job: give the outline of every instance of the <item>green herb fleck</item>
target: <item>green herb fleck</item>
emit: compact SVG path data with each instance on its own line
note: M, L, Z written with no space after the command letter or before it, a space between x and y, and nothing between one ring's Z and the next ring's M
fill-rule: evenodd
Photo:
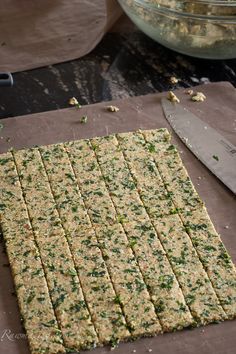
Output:
M4 165L11 161L11 158L7 158L3 159L0 159L0 165Z
M42 323L42 325L44 325L46 327L51 327L55 325L56 324L54 319L51 320L45 323Z
M193 304L196 298L195 295L191 294L188 294L186 297L186 303L189 305Z
M55 272L55 266L53 265L48 265L49 270L53 272L54 270Z
M119 295L116 295L115 299L114 297L114 302L117 304L121 304L121 300Z
M70 309L76 311L74 312L79 312L82 310L80 309L85 309L86 307L85 301L81 300L79 302L74 305L70 307Z
M32 181L32 176L30 175L27 176L27 180L30 184Z
M163 300L159 300L158 304L156 306L155 304L155 309L157 313L159 313L163 312L165 308L164 301Z
M94 191L93 193L94 195L103 196L103 192L99 191Z
M93 271L88 273L87 275L89 276L96 277L102 277L107 273L104 271L97 271L95 268Z
M77 103L75 106L76 109L80 109L82 107L80 103Z
M72 173L66 173L65 175L66 177L72 179L70 180L74 181L74 175L73 177Z
M103 310L100 314L102 318L107 318L107 313L104 311Z
M69 269L68 274L72 276L77 276L77 273L75 269Z
M110 340L110 344L112 348L118 347L117 346L119 342L120 341L116 338L114 337Z
M27 257L30 253L29 249L27 252L26 250L23 254L24 257Z
M126 221L126 217L123 215L117 215L117 221L120 223L124 223Z
M31 293L28 297L26 301L28 305L30 303L31 303L35 296L35 293Z
M150 143L148 145L148 149L150 153L154 153L156 151L155 146L154 144Z
M170 145L167 149L167 151L170 151L175 150L175 146L174 145Z
M160 285L161 288L170 289L172 288L174 280L174 276L172 275L164 275L159 277Z
M65 294L61 294L56 300L54 306L56 308L62 303L63 303L66 297L66 295Z
M33 276L38 275L41 273L41 269L40 268L38 269L33 272L32 273Z
M137 240L135 238L129 241L129 245L132 249L137 243Z
M204 245L204 250L209 251L209 252L212 251L216 251L216 248L215 247L210 245L206 245L205 247Z

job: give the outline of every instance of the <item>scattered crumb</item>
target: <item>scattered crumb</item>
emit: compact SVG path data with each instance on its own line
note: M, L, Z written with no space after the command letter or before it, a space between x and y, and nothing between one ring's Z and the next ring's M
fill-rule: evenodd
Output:
M107 106L106 109L111 112L118 112L119 110L119 108L115 106L111 105L109 106Z
M197 102L201 102L205 101L206 97L202 92L198 92L196 93L191 96L191 100Z
M152 351L151 347L149 350L148 348L148 352L152 352Z
M185 93L191 96L193 95L194 91L191 89L189 89L185 91Z
M77 105L79 103L77 99L75 97L71 97L73 98L70 98L69 103L71 105Z
M179 79L173 76L169 78L170 83L174 85L178 83L179 81Z
M136 349L133 349L133 353L136 353Z
M224 228L226 229L229 229L229 226L227 225L226 224Z
M200 180L203 178L200 176L196 177Z
M179 103L180 101L176 95L171 91L168 92L168 97L167 98L172 102Z
M75 106L78 108L81 108L81 106L78 101L75 97L71 97L73 98L70 98L69 103L70 105Z
M11 141L10 137L7 137L6 140L6 142L10 142Z
M82 116L80 120L80 123L84 123L83 124L87 123L88 117L86 116Z

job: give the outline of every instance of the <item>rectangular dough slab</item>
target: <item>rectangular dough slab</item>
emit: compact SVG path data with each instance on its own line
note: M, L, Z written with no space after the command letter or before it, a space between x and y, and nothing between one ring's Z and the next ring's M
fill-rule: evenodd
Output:
M32 353L46 352L52 354L59 352L65 352L61 335L52 305L40 257L28 217L27 210L23 199L22 192L12 154L8 153L0 156L0 191L1 209L0 213L1 219L1 226L14 279L19 305L28 337Z
M66 346L79 350L82 348L88 348L95 345L98 341L97 336L86 305L78 277L64 231L62 227L51 191L47 176L44 169L39 151L35 149L18 151L14 153L15 160L32 224L44 267L47 281L53 305L62 333Z
M109 274L100 249L98 245L97 238L85 208L83 200L67 153L63 144L53 146L40 148L43 160L49 179L59 213L62 224L67 233L67 237L75 264L81 283L86 301L95 327L97 331L100 343L104 344L130 337L130 334L126 327L126 323L119 304L115 303L116 294L110 280Z

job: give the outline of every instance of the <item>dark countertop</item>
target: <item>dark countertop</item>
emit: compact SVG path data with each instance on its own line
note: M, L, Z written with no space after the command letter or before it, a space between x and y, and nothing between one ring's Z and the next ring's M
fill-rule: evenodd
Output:
M80 59L60 64L14 74L14 86L10 88L0 88L0 118L16 116L68 107L68 101L71 97L75 96L81 104L87 104L130 96L140 95L168 90L177 87L187 87L209 82L229 81L236 87L236 60L217 61L200 59L184 56L169 50L153 41L139 31L129 33L108 33L97 47L91 53ZM180 79L177 85L170 85L169 76L174 76Z

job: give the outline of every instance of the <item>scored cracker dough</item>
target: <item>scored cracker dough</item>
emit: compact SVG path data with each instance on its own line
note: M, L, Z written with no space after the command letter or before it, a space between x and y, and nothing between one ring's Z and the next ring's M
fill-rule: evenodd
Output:
M107 258L106 262L118 297L117 301L121 301L126 319L134 337L153 334L160 332L161 328L159 323L152 303L141 274L132 253L126 236L120 224L117 224L117 218L113 219L114 225L109 225L108 221L112 222L112 219L107 217L111 213L116 215L116 211L111 200L104 181L103 181L100 169L98 163L91 145L87 147L90 148L90 153L83 157L83 167L77 159L80 146L75 143L66 146L83 196L91 219L93 221L94 210L89 206L93 206L96 199L98 200L96 206L100 204L99 215L103 217L103 225L98 225L97 220L92 222L96 227L96 234L101 244L103 252ZM87 193L89 189L88 185L86 181L91 179L95 181L96 189L96 196L94 199L94 191ZM137 289L132 293L127 284L128 283L138 283ZM104 238L111 234L111 243L110 245L111 251L104 247L109 242ZM107 254L106 252L112 252L112 249L117 249L117 242L123 258L116 252Z
M40 148L43 160L49 179L61 220L66 232L81 283L85 296L100 342L104 344L109 342L114 339L119 340L127 338L130 334L127 329L124 317L122 313L120 305L115 303L116 294L112 286L101 251L97 244L96 234L93 229L87 213L77 184L75 175L64 146L61 144L51 147L46 147Z
M0 155L0 222L17 291L20 309L28 336L32 353L46 352L56 354L66 349L78 350L108 343L114 345L121 340L176 330L190 325L203 324L236 317L236 273L235 268L200 199L174 146L170 144L170 133L165 129L118 134L109 136L41 147Z
M150 152L150 145L149 146L150 155L152 155L168 192L172 195L172 199L176 207L181 213L181 210L193 210L198 208L202 206L203 204L198 195L194 187L178 153L175 147L171 144L165 144L155 137L155 131L151 130L152 131L145 131L143 135L148 143L151 144L152 148Z
M63 338L66 346L76 349L85 348L89 348L98 342L97 335L85 302L69 247L59 218L51 192L50 187L42 162L40 154L35 148L34 150L20 151L14 153L16 163L18 172L21 177L21 182L33 228L35 232L36 240L39 246L41 257L44 264L47 281L55 312L61 327Z
M24 325L26 330L32 353L34 354L44 351L50 353L65 352L60 331L56 319L49 294L47 285L37 247L36 247L28 216L26 207L23 199L22 192L13 158L11 152L0 156L0 179L1 183L0 194L1 205L6 205L1 210L1 227L4 235L6 247L14 279L19 305L24 321Z
M217 297L214 291L204 270L201 263L188 235L183 230L183 226L181 220L175 215L168 217L163 217L154 221L157 232L170 260L170 262L174 270L190 309L194 317L198 323L205 324L213 321L217 321L224 318L224 312L220 305ZM132 194L137 194L137 203L142 206L142 201L138 197L138 191L133 187L132 183L134 183L132 176L128 168L122 152L118 152L111 154L106 154L106 149L102 150L103 145L98 145L99 157L103 152L103 162L100 166L104 176L110 175L112 180L107 182L108 189L112 192L114 187L120 188L121 199L117 202L114 198L114 203L119 212L119 206L122 202L122 199L127 200L130 195L130 186ZM174 236L173 240L169 237L163 238L159 231L159 226L163 223L166 227L165 232L167 233L169 229L174 229ZM149 183L154 184L156 180L154 174L154 178L150 179L150 174L141 173L136 176L136 180L138 180L140 175L142 180L147 177ZM146 148L144 138L143 140L143 154L145 150L148 157L149 152ZM187 311L186 305L181 304L180 308L183 312ZM128 215L128 220L132 220L132 216ZM100 157L97 158L100 162ZM146 204L149 205L149 200ZM142 226L142 221L139 222ZM193 287L194 292L191 291ZM144 207L147 205L144 203Z
M236 270L234 265L222 242L220 237L217 233L210 219L205 206L195 211L183 213L181 217L203 264L213 285L223 307L229 319L236 317Z

